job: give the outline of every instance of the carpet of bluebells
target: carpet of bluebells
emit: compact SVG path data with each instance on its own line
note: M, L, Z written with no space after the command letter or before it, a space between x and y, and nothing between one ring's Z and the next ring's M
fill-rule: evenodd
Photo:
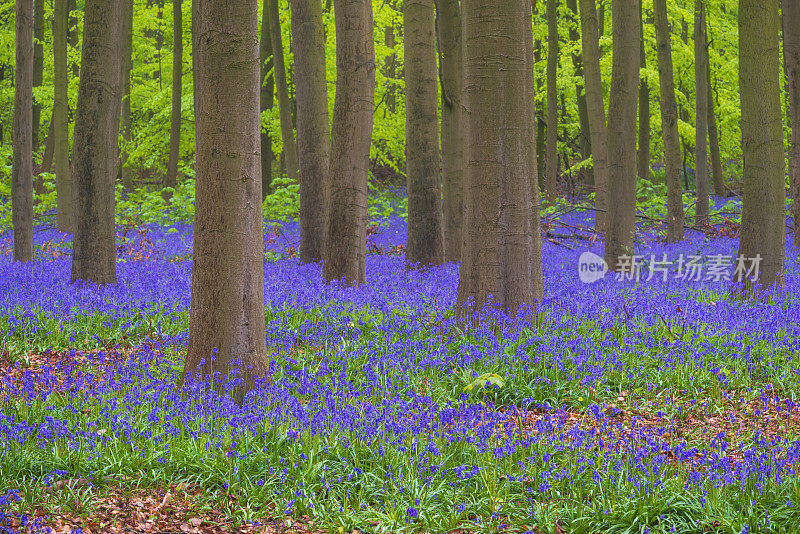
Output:
M190 481L235 497L240 521L308 515L329 532L653 532L794 532L800 522L800 387L800 269L797 252L787 239L786 289L754 299L733 293L723 276L688 280L674 272L647 280L605 278L591 285L580 282L577 259L588 249L602 256L602 241L564 239L544 246L545 299L514 318L487 311L480 321L465 323L455 308L458 265L409 270L401 255L407 226L393 216L370 226L367 284L356 288L324 283L319 265L300 265L296 258L297 224L265 224L266 337L272 368L240 407L206 383L190 380L183 391L175 391L187 338L191 272L192 225L122 227L117 230L119 283L110 286L70 285L70 237L45 228L37 230L37 261L24 265L11 261L9 234L0 237L0 346L5 364L0 383L0 532L11 531L6 521L46 502L53 509L61 504L47 489L59 480L87 478L91 491L101 492L107 477L124 477L157 487ZM689 231L682 244L664 245L655 229L642 228L636 254L677 259L681 254L707 257L736 254L736 238ZM591 226L589 213L572 211L561 218L573 226ZM45 355L44 365L31 366L31 355Z

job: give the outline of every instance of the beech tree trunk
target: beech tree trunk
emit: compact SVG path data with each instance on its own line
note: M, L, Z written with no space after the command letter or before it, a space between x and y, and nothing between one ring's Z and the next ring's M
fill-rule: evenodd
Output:
M54 131L54 152L56 183L56 201L58 229L63 232L72 232L71 214L72 200L72 178L70 172L69 158L68 91L67 48L68 21L69 13L67 0L54 0L54 102L52 123Z
M44 41L45 26L44 21L44 0L34 0L33 39L33 88L41 87L43 82L44 60L44 49L43 45ZM34 99L32 110L32 142L33 152L38 152L40 145L41 104Z
M790 162L789 177L792 200L792 215L794 226L794 245L800 247L800 3L796 0L782 0L784 61L788 79L789 110L792 130L790 148Z
M328 178L330 151L330 138L325 57L325 43L322 4L319 0L291 0L292 12L292 30L294 50L294 76L296 85L298 162L301 180L300 187L300 222L301 228L300 261L306 263L322 261L324 253L325 229L328 206Z
M298 180L298 171L297 148L295 142L291 108L288 92L288 85L283 50L278 0L265 0L270 2L269 22L273 56L274 74L278 98L279 114L284 158L286 166L287 177L292 180Z
M695 11L694 34L696 104L695 155L696 209L695 224L707 224L709 220L709 185L707 159L708 105L708 58L704 0L695 0Z
M408 203L408 232L405 256L408 262L425 266L442 264L444 259L438 128L438 107L436 45L434 22L434 0L405 0L403 4L406 114L406 156Z
M194 88L197 104L195 130L197 149L196 206L190 319L188 347L180 385L184 385L187 377L197 373L210 380L218 371L220 378L213 386L219 391L227 391L236 402L243 403L246 393L254 387L256 378L265 374L269 367L265 341L264 295L259 126L259 76L258 9L256 0L194 0L193 5L193 46L196 66Z
M443 199L444 253L446 261L461 261L462 235L463 210L464 152L465 126L463 103L463 88L464 80L462 30L462 20L459 0L437 0L438 25L440 52L441 100L441 139L443 186Z
M678 131L678 111L675 93L672 56L671 49L671 35L667 13L666 0L654 0L654 20L656 33L660 90L660 100L662 124L662 135L664 143L667 196L667 242L672 243L680 241L683 236L684 217L682 196L680 138Z
M121 108L121 125L123 146L131 141L131 79L133 44L133 0L124 0L123 26L124 30L124 50L122 78L122 88L123 92ZM119 176L124 186L130 190L134 188L132 171L127 164L128 157L127 150L120 150Z
M260 113L273 109L274 93L274 85L272 51L269 17L270 0L264 0L263 4L260 43L259 47L260 73ZM272 140L268 130L262 126L260 130L262 187L262 202L271 191L272 167L274 155L272 149Z
M336 54L337 78L332 129L330 175L331 190L330 205L323 269L323 276L326 281L339 280L352 285L365 282L367 198L367 186L369 166L369 154L372 136L375 81L375 63L372 0L334 0L334 9L336 32Z
M17 0L15 14L15 29L16 37L15 56L13 141L11 194L12 198L13 261L32 261L34 253L33 218L33 167L32 146L33 56L33 0Z
M759 282L765 287L782 286L784 281L785 217L784 141L781 117L779 69L779 38L780 20L779 5L766 5L760 0L739 0L739 63L742 145L744 163L743 174L743 212L738 255L747 258L761 257Z
M477 311L489 302L513 314L543 296L538 208L531 196L531 182L536 180L535 147L531 142L533 114L532 36L531 5L529 0L463 0L462 7L464 16L465 68L466 72L465 95L468 110L466 187L463 256L460 269L458 296L459 306L469 302ZM509 42L520 43L509 47Z
M558 158L557 143L558 121L558 112L557 71L559 50L558 23L557 13L558 7L558 0L547 0L546 12L548 32L547 80L547 121L545 167L545 197L549 200L555 199L557 195Z
M637 170L636 135L637 108L640 61L640 15L641 6L639 0L612 0L612 35L613 39L612 72L607 131L608 139L608 174L609 190L608 205L609 209L605 245L605 260L610 269L615 270L624 264L622 257L632 255L635 229L636 182Z
M647 79L640 73L638 104L639 113L638 128L638 146L637 159L638 177L644 180L649 180L650 176L650 89ZM642 14L640 9L640 48L641 60L640 67L643 72L647 67Z
M719 138L711 78L710 63L710 58L706 63L708 70L707 76L708 84L708 128L709 148L711 160L712 180L716 197L726 197L723 172L721 161Z
M178 162L180 155L181 121L183 49L182 0L173 0L173 54L172 77L171 112L169 155L166 177L165 175L164 186L173 188L177 187ZM171 198L171 194L167 194L167 198Z
M584 84L576 83L576 98L580 131L579 145L582 158L586 159L592 156L590 129L588 119L588 112ZM571 42L580 44L580 37L578 29L580 22L579 14L577 4L577 0L567 0L566 5L571 12L576 23L569 26L569 38ZM582 79L584 76L582 55L579 49L571 55L576 78ZM593 186L594 184L594 177L591 167L585 173L586 183Z
M592 151L595 186L595 229L602 233L605 229L607 202L608 175L607 162L607 140L606 117L603 89L599 60L600 56L597 15L596 11L595 0L580 0L582 40L584 71L588 117Z
M123 31L127 8L125 0L86 0L80 79L75 119L73 157L75 235L73 242L72 269L71 281L85 280L100 284L116 283L115 228L115 178L122 93L122 73L125 61L124 54Z

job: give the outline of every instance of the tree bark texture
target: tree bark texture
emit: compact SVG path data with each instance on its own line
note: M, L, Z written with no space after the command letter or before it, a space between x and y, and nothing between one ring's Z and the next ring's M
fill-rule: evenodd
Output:
M227 389L233 399L241 404L246 393L255 386L255 378L266 373L268 365L265 337L262 216L261 212L258 13L257 0L196 0L193 4L193 47L196 67L194 87L197 105L195 129L197 152L196 204L191 304L188 349L181 381L198 372L206 378L219 372L220 381L214 385L219 390Z
M680 140L678 129L678 111L675 93L670 31L667 13L666 0L653 0L654 20L656 33L660 91L660 100L662 124L662 135L664 143L667 196L667 242L674 243L682 240L684 219L682 194Z
M73 148L74 212L75 233L73 242L72 281L85 280L100 284L116 283L115 226L115 178L122 93L122 74L124 62L123 26L127 7L125 0L87 0L85 14L80 79L75 119Z
M708 70L707 78L708 82L708 131L709 149L711 161L712 179L715 196L722 197L726 196L720 150L719 135L711 78L710 59L706 63Z
M33 190L32 125L33 90L33 0L17 0L15 8L15 31L16 37L15 54L12 177L11 186L12 200L13 261L33 261L34 251L33 220Z
M44 35L45 31L44 14L44 0L34 0L33 39L33 88L41 87L43 83L44 61ZM32 143L33 151L37 153L40 145L40 129L42 105L34 99L32 110L32 130L33 134Z
M530 142L534 115L533 100L531 5L529 0L463 0L462 7L464 16L467 122L467 163L463 256L460 268L458 304L470 303L478 311L491 299L493 304L512 314L542 297L540 237L538 229L538 207L531 195L531 182L536 180L535 146Z
M647 66L642 14L640 9L640 52L641 56L638 104L638 131L637 176L644 180L649 180L650 175L650 89L646 76L642 75Z
M269 19L271 40L273 55L273 71L277 90L282 143L283 143L283 151L287 174L287 179L298 180L298 172L297 149L295 142L291 108L288 91L288 84L283 49L278 0L264 0L270 3Z
M791 127L790 160L789 178L792 202L792 215L794 227L793 237L795 246L800 247L800 0L782 0L784 61L788 79L788 92Z
M72 180L69 163L68 84L67 58L68 6L67 0L54 0L54 103L52 120L54 131L54 152L56 183L56 198L57 220L58 229L63 232L72 232L71 214L72 202Z
M444 252L446 261L460 261L461 257L463 217L463 185L465 169L465 146L463 90L464 82L462 27L461 10L459 0L437 0L438 25L440 49L441 93L441 135L443 199Z
M558 21L558 0L547 0L546 14L548 31L547 80L547 120L545 168L545 196L548 200L552 200L557 196L558 158L557 136L558 130L558 106L557 73L559 50Z
M325 43L322 4L319 0L291 0L292 12L292 30L295 62L294 68L297 108L297 143L300 180L300 261L304 263L321 262L323 258L328 204L328 175L330 159L330 137L325 56Z
M337 79L332 126L330 177L331 188L330 205L323 269L323 276L326 281L339 280L352 285L365 282L367 198L367 186L369 167L369 155L372 135L375 80L375 60L372 4L371 0L334 0L334 9L336 32L336 53Z
M182 0L173 0L173 54L172 77L171 113L169 153L167 171L164 182L165 187L177 188L178 162L180 155L182 91L183 57L183 33ZM167 198L172 196L167 194Z
M269 18L269 0L263 0L261 31L259 50L260 66L260 113L273 109L274 95L274 86L272 49ZM261 146L262 202L271 191L272 169L273 158L272 141L269 131L261 127Z
M695 68L695 92L696 100L695 113L696 117L695 130L695 159L696 211L695 224L707 224L709 219L709 185L707 159L708 155L707 142L709 104L708 99L708 55L706 33L705 10L704 0L695 0L694 42Z
M750 258L761 257L759 282L764 286L782 286L784 281L785 217L784 143L781 116L779 70L780 66L779 47L780 12L779 5L759 0L739 0L739 66L742 144L744 164L743 175L743 212L738 255Z
M408 208L408 233L405 255L407 262L423 266L440 265L444 260L439 149L438 126L438 103L435 29L434 24L434 0L405 0L403 4L406 114L406 153Z
M632 255L635 228L636 180L637 173L636 134L637 108L640 62L640 30L641 6L639 0L612 0L612 36L614 44L612 55L612 74L607 129L608 141L608 180L609 184L608 213L605 246L605 260L610 269L617 269L623 256Z

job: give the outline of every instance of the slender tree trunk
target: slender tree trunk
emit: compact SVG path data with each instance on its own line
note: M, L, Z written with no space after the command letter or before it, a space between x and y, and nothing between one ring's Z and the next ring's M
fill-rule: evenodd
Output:
M67 0L54 0L54 102L52 123L54 130L54 151L56 182L57 224L60 231L65 232L72 232L71 210L72 204L72 178L70 172L69 158L68 91L67 50L68 19L69 15Z
M287 177L292 180L298 180L297 148L295 142L292 120L291 104L289 98L283 49L278 0L268 0L270 4L269 22L273 56L274 73L277 90L280 122L284 158L286 163Z
M721 159L719 139L719 134L717 124L715 106L713 95L713 90L711 80L710 61L706 61L708 69L707 77L708 83L708 127L709 149L711 158L712 178L714 188L715 196L720 197L726 197Z
M674 85L670 30L667 14L666 0L654 0L654 18L656 34L660 88L660 99L665 158L667 197L667 242L672 243L680 241L683 236L683 206L680 165L681 167L680 140L678 130L678 111Z
M585 89L583 83L576 83L576 99L578 111L578 117L581 131L579 143L582 158L586 159L592 156L591 139ZM569 38L571 42L580 44L580 37L578 29L580 23L577 0L567 0L566 4L568 8L572 13L575 21L575 25L570 25L569 32ZM582 53L578 50L572 54L572 61L575 72L575 76L579 79L583 79L584 75ZM585 175L587 184L594 186L594 176L591 168Z
M531 7L529 0L465 0L461 3L464 14L465 41L466 99L468 113L467 156L464 245L459 281L458 302L462 305L469 302L478 311L492 298L493 304L512 314L542 298L542 278L537 207L531 197L531 173L535 173L535 147L529 142L532 132L533 110ZM522 43L508 47L508 42Z
M601 73L599 61L600 57L599 40L597 29L597 17L595 5L595 0L580 0L583 56L587 106L589 126L591 141L595 182L595 224L596 230L601 232L605 230L607 203L608 172L607 165L607 140L606 117Z
M33 87L37 88L41 87L43 82L44 60L44 34L45 30L44 17L44 0L34 0L33 43ZM40 141L41 103L34 100L32 111L32 129L33 135L32 142L33 152L38 152Z
M760 282L764 287L784 285L785 219L784 140L781 120L779 66L779 43L780 13L777 5L766 5L760 0L739 0L739 65L742 144L744 164L743 175L743 207L739 251L738 255L745 258L755 258L760 255Z
M408 209L408 229L406 256L407 262L424 266L441 264L444 260L438 128L438 115L437 70L434 19L434 0L404 0L404 41L406 120L406 150Z
M267 372L269 363L265 344L264 293L261 200L259 118L259 58L257 0L196 0L193 4L193 46L196 66L194 88L198 105L195 126L197 154L196 205L191 305L188 348L180 384L196 372L209 379L218 371L221 380L213 385L217 389L227 391L235 401L242 403L246 393L255 386L255 379Z
M34 250L33 223L33 185L32 180L33 166L32 149L33 53L33 0L16 0L15 30L16 36L14 88L14 118L13 125L12 188L13 260L24 262L33 260Z
M78 21L77 17L74 13L77 11L76 0L68 0L68 8L69 18L68 27L68 39L69 45L72 50L77 50L78 48L80 35L77 27ZM79 78L80 74L80 65L78 61L73 61L71 66L72 68L72 74L73 78Z
M800 248L800 3L796 0L783 0L782 4L783 20L783 32L784 62L788 79L789 110L792 130L790 147L791 161L789 177L792 200L792 215L794 226L794 245Z
M547 0L547 6L546 12L548 32L547 81L547 124L545 166L545 197L549 200L555 199L557 195L558 159L557 143L558 123L558 112L557 71L559 50L558 23L557 13L558 9L558 0Z
M42 156L42 162L35 171L39 173L48 173L52 170L54 154L54 124L52 118L48 127L48 133L45 139L44 150ZM37 177L37 182L40 184L41 190L36 192L40 194L45 192L44 183L42 177ZM36 181L33 186L36 188Z
M441 137L442 149L444 249L446 261L460 261L463 238L462 233L463 211L463 187L465 160L464 149L465 131L464 133L463 87L464 79L461 7L458 0L437 0L438 25L440 49L441 99Z
M385 100L387 110L392 114L396 112L396 84L394 81L397 77L397 58L394 49L397 43L394 30L394 26L391 22L384 30L384 45L393 51L385 57L383 69L384 76L390 81L387 84ZM389 2L388 9L394 10L393 2Z
M127 145L131 140L131 87L132 56L133 50L133 0L124 0L124 18L123 22L124 34L124 50L122 80L122 86L123 92L121 114L121 125L123 145ZM127 164L128 157L127 150L120 150L119 176L124 186L130 190L134 188L132 171Z
M340 280L352 285L365 282L367 198L367 186L369 166L369 154L372 136L375 75L372 0L335 0L337 87L332 125L330 177L331 189L330 206L323 272L325 281Z
M292 14L292 33L294 37L294 77L296 82L298 162L301 176L300 193L300 222L301 226L300 261L304 263L319 262L323 260L328 201L328 178L330 151L330 138L325 57L325 42L322 3L317 0L291 0Z
M126 6L125 0L87 0L84 18L84 29L80 80L74 131L74 214L75 230L72 261L72 282L86 280L99 284L116 283L115 230L115 164L117 159L124 58L123 32Z
M695 0L694 46L695 56L696 117L695 154L695 176L697 199L695 224L707 224L709 220L709 186L707 160L708 102L708 59L704 0Z
M638 133L638 151L637 155L638 177L644 180L649 180L650 174L650 88L646 77L640 73L638 104L639 108ZM640 52L641 60L640 67L643 72L647 67L642 13L640 9Z
M640 2L636 0L612 0L612 26L613 48L612 73L607 131L608 139L608 181L609 185L608 214L605 248L605 260L610 269L616 270L625 265L624 257L632 254L635 228L636 178L636 129L640 58Z
M262 114L266 111L273 109L274 93L274 85L271 37L269 19L269 0L264 0L263 4L259 52L260 62L260 110ZM272 149L272 141L269 131L262 126L260 130L261 150L262 194L262 202L271 191L272 167L274 155Z
M177 188L178 162L180 155L181 121L183 54L182 0L173 0L173 50L171 110L171 120L169 154L167 172L164 183L165 187ZM168 199L172 194L167 194Z

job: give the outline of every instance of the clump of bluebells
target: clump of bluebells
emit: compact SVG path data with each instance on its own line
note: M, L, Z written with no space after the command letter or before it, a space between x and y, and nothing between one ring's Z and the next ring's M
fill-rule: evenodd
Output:
M565 531L693 532L716 529L722 532L778 532L800 520L800 442L789 426L783 433L755 430L745 437L718 432L681 436L680 418L701 415L708 402L729 403L742 396L771 407L768 417L797 418L800 277L796 250L789 245L785 289L758 301L730 297L726 280L685 281L673 276L636 281L608 278L587 286L577 277L579 251L545 243L545 300L513 317L489 311L477 322L465 324L456 311L457 265L409 271L395 251L403 244L405 222L393 216L372 233L367 285L356 288L324 283L319 265L300 265L290 252L298 236L293 222L265 232L266 337L271 359L269 371L240 407L225 396L225 388L239 380L238 370L212 384L190 374L182 392L176 390L186 341L191 269L191 226L152 227L126 235L116 286L69 285L69 254L22 265L0 256L0 330L6 345L22 353L38 346L69 347L68 354L36 371L23 369L0 380L0 488L24 489L24 499L5 506L21 511L41 497L44 486L61 478L144 477L156 487L189 481L239 497L241 505L275 516L308 514L329 530L447 531L459 528L545 530L559 523ZM735 240L691 235L680 244L665 245L647 232L636 253L658 256L735 254ZM41 231L38 244L58 242L68 249L68 237ZM568 223L589 225L589 213L569 213Z

